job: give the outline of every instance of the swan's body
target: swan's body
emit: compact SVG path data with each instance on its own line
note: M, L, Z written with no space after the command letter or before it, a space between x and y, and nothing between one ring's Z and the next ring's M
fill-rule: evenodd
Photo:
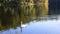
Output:
M27 27L26 26L24 23L23 25L21 20L21 26L23 28Z

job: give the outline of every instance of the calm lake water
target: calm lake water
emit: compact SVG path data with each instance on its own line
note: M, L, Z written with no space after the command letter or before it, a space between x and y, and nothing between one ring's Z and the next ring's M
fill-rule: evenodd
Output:
M7 5L5 5L4 7L3 6L0 8L0 34L60 34L60 15L59 15L60 13L59 13L60 11L59 8L57 8L56 6L54 6L55 4L53 3L51 6L51 1L48 7L48 3L41 3L41 6L39 2L35 2L38 4L34 5L33 2L31 4L27 3L27 5L24 5L22 1L22 5L20 5L15 7L15 4L13 3L13 4L10 2L5 3L7 4ZM10 5L8 5L10 3ZM14 4L14 6L13 5ZM10 6L11 5L11 7ZM21 22L23 22L21 23ZM3 5L3 4L2 4ZM12 5L11 4L12 4ZM54 4L54 5L53 4ZM6 7L7 6L7 7ZM23 24L24 24L24 25ZM23 26L22 26L23 25Z
M0 34L60 34L60 15L56 16L58 17L55 16L51 17L53 16L49 16L43 17L40 21L39 18L33 21L29 21L31 22L25 24L26 26L27 27L23 28L19 26L15 27L17 28L13 28L5 29L4 31L4 29L0 31ZM41 17L40 16L40 18L41 18Z

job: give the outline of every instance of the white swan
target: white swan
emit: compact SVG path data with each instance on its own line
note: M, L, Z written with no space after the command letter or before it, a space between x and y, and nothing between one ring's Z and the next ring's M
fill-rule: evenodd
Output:
M21 26L23 28L27 27L26 26L24 23L23 25L21 20Z

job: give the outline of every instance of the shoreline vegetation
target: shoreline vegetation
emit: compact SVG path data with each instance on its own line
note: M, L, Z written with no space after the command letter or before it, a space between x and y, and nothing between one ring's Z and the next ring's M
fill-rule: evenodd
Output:
M8 29L12 27L12 28L16 28L18 25L19 24L20 26L20 22L23 21L23 23L28 23L33 20L28 17L30 16L34 17L35 15L35 17L42 16L46 16L48 13L48 0L43 0L45 1L41 0L39 0L33 1L35 0L31 0L27 1L29 0L26 1L22 0L18 1L14 1L10 0L8 1L6 0L2 1L4 0L0 0L0 30L3 30Z

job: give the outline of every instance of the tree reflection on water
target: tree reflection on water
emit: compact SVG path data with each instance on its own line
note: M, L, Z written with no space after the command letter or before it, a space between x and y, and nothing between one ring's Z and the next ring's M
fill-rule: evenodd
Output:
M37 5L32 4L30 5L16 5L18 6L13 5L9 6L11 5L5 5L0 7L0 31L3 30L9 29L12 28L16 28L17 26L21 26L21 22L22 20L23 24L29 23L29 22L37 19L37 17L43 17L47 15L48 15L48 5L46 8L47 3L46 5L44 4L39 5L35 4ZM10 2L10 4L11 4L11 3ZM32 18L33 17L35 18ZM21 29L22 29L22 28L21 27Z

